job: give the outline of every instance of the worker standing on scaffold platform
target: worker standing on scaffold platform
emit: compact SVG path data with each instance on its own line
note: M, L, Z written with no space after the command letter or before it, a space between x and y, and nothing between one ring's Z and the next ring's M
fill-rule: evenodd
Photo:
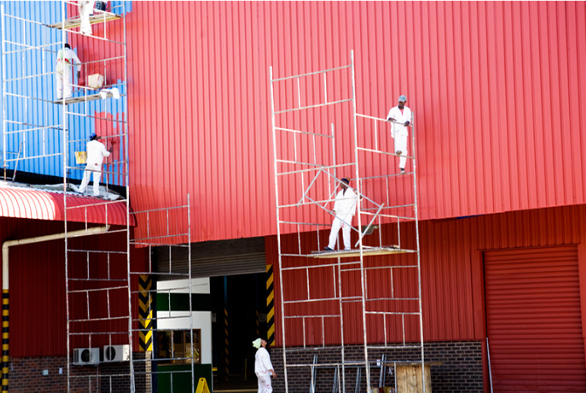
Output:
M394 146L395 154L400 156L399 166L401 174L405 174L406 161L408 142L407 144L408 136L408 127L410 124L412 117L411 110L405 106L407 99L405 95L401 95L398 100L398 106L391 108L387 116L387 121L392 121L391 128L391 135L394 139Z
M326 251L334 251L339 230L342 228L344 244L346 251L351 249L351 225L352 219L355 214L356 210L357 197L354 191L348 187L350 181L346 178L343 178L340 183L342 190L336 195L334 207L333 211L335 215L335 218L332 224L328 246L323 249Z
M78 9L81 21L80 32L82 35L86 35L91 36L92 34L92 28L89 20L90 16L93 12L95 0L79 0L78 3Z
M65 43L63 48L58 51L56 65L56 77L57 99L62 99L64 94L66 99L72 97L72 69L74 65L76 66L78 79L80 78L81 62L68 43ZM65 89L65 95L63 92Z
M78 0L78 9L81 21L80 32L83 35L92 36L92 29L90 21L90 17L93 13L95 9L104 11L106 9L106 5L107 1L83 0Z

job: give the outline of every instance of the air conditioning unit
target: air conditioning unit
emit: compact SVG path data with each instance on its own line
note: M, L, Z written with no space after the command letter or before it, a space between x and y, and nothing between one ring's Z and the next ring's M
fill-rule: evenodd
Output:
M73 364L78 365L94 365L99 364L100 360L100 353L99 348L78 348L74 349L73 356Z
M103 358L104 362L115 362L130 361L130 345L107 345L103 347Z

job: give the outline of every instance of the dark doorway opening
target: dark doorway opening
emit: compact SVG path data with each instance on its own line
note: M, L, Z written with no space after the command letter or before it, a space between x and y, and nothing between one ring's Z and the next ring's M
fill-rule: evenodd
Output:
M259 337L267 338L267 312L266 275L262 273L210 278L210 289L212 297L212 337L213 345L212 352L214 372L214 391L221 390L257 390L257 379L254 372L254 358L256 351L252 346L252 341Z

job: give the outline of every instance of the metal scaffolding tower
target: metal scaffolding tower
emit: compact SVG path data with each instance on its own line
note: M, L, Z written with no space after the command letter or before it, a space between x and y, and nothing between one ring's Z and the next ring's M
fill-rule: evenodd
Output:
M62 19L49 23L38 21L35 17L8 15L2 4L2 89L3 95L2 162L5 181L10 170L13 182L17 169L46 175L60 170L63 176L65 243L65 293L67 344L67 390L76 392L80 387L94 391L152 391L158 375L169 379L172 392L174 374L191 374L191 392L195 389L193 365L193 333L191 268L176 268L171 261L167 272L153 272L149 252L148 265L143 266L132 255L139 248L168 246L170 262L177 249L191 255L189 195L187 205L132 213L130 208L128 131L126 15L125 2L112 2L109 11L94 10L90 20L94 30L91 36L81 36L76 2L65 1L43 4L41 14L58 15ZM102 87L90 86L72 76L73 96L54 100L55 61L58 52L73 37L77 37L78 48L99 42L92 52L93 58L81 63L83 79L93 72L105 78ZM100 199L81 196L71 181L82 179L85 169L83 155L90 131L100 125L105 146L115 142L115 149L102 168ZM190 331L190 351L179 352L172 350L162 359L150 348L141 357L135 354L139 336L165 334L173 324L180 324ZM189 308L181 316L170 312L160 318L154 307L158 294L189 293ZM142 296L147 299L147 322L138 316L138 299ZM160 363L182 363L187 368L180 371L161 371ZM151 288L138 290L140 276L154 278L155 283ZM140 222L147 232L136 239L133 226ZM178 210L185 220L173 223L169 213ZM169 282L157 288L156 279ZM75 16L65 19L69 12ZM121 209L126 217L119 217ZM183 245L170 245L182 241Z
M411 121L410 155L406 157L413 169L404 175L399 173L395 151L386 120L357 113L354 55L352 51L350 65L297 75L275 78L271 66L270 77L278 253L280 320L286 392L290 389L289 374L306 375L312 392L321 390L318 375L328 375L330 379L329 391L370 391L378 372L378 387L384 386L388 371L396 362L409 360L420 364L425 382L418 222L415 147L415 129ZM351 178L350 186L356 194L357 217L341 218L344 225L352 224L352 250L321 251L327 243L337 189L344 177Z

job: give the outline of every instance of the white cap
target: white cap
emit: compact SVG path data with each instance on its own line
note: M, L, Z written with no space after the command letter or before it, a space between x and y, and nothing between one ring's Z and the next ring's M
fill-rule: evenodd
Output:
M255 348L259 349L261 345L261 338L258 338L252 342L252 346Z

